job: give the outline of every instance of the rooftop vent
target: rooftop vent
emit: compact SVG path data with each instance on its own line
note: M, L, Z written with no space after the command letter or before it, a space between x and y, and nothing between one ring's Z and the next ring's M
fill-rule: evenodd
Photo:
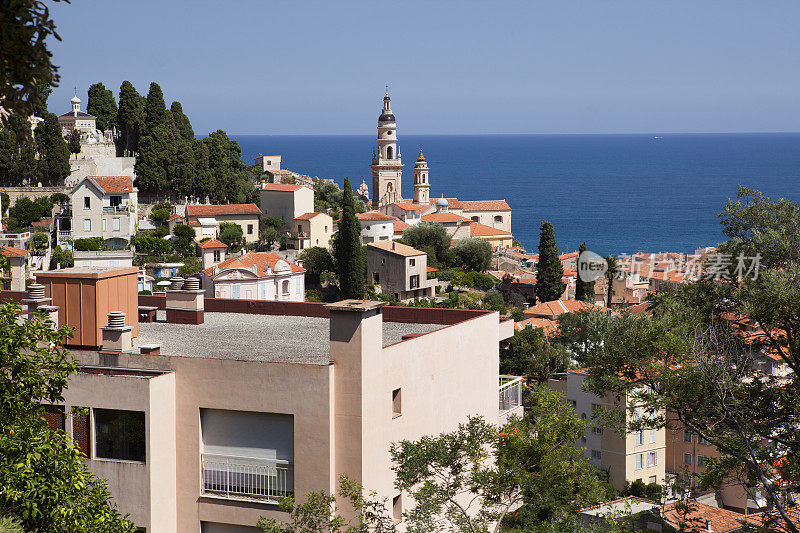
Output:
M29 299L38 300L45 298L45 286L37 283L35 283L28 286L28 295Z
M108 326L101 328L102 332L102 351L122 352L131 350L133 345L132 336L132 326L126 326L125 321L126 314L121 311L113 311L107 314Z
M200 282L198 278L194 277L190 277L185 279L183 283L183 290L200 290Z
M184 278L183 278L179 276L175 276L170 279L171 286L170 287L171 290L180 290L183 288L184 282Z

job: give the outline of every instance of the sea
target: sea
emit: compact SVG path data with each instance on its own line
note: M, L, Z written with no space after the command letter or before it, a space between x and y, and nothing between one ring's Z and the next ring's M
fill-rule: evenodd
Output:
M751 134L520 135L399 135L399 147L403 160L403 197L411 198L413 165L421 148L430 168L431 197L456 197L463 200L505 199L512 208L512 230L515 237L529 252L537 250L540 224L544 219L553 223L560 252L574 251L585 240L589 249L602 255L651 251L691 252L702 246L712 246L724 240L718 217L728 198L735 197L739 185L757 189L769 196L800 201L800 133ZM369 165L376 136L317 136L231 135L241 145L243 161L249 164L259 155L282 155L283 168L308 175L331 179L341 185L347 176L356 188L364 179L371 188Z

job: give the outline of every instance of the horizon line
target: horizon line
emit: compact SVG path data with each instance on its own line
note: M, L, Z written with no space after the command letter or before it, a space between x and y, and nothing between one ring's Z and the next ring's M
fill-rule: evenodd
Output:
M675 132L608 132L604 133L596 132L574 133L459 133L403 133L403 135L414 136L513 136L611 136L644 135L660 136L667 135L765 135L788 134L800 134L800 130L782 130L778 131L697 131ZM374 136L374 134L357 133L251 133L225 132L229 135L246 136L296 136L353 137Z

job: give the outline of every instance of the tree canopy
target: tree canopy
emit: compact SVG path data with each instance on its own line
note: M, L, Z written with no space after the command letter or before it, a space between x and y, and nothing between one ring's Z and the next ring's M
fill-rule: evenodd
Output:
M103 83L95 83L90 86L88 92L87 113L95 116L97 129L104 131L109 130L117 125L117 117L118 113L117 104L113 92L105 87Z
M345 177L342 204L342 216L334 242L334 254L336 266L342 297L346 299L360 299L364 297L366 271L360 241L361 224L355 215L354 201L350 179Z
M575 300L594 303L595 299L595 285L594 281L584 281L579 274L577 278L576 283ZM579 255L587 251L587 247L584 241L579 247Z
M445 261L446 255L451 245L451 240L444 227L440 224L422 222L404 229L403 238L411 246L428 254L428 261L431 266L435 266Z
M536 296L539 301L545 302L558 300L564 292L565 286L563 280L563 267L560 260L552 224L547 221L542 221L540 230L539 257L536 267L537 273Z
M457 239L452 248L454 252L465 269L469 271L482 272L489 269L491 265L492 253L492 248L487 240L476 238Z

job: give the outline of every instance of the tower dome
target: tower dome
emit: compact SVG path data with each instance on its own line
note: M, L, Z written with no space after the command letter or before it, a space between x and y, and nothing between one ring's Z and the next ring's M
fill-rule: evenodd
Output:
M448 207L448 202L442 195L442 197L436 200L436 206L439 207Z
M71 103L75 104L79 104L81 100L80 99L76 94L70 101Z

